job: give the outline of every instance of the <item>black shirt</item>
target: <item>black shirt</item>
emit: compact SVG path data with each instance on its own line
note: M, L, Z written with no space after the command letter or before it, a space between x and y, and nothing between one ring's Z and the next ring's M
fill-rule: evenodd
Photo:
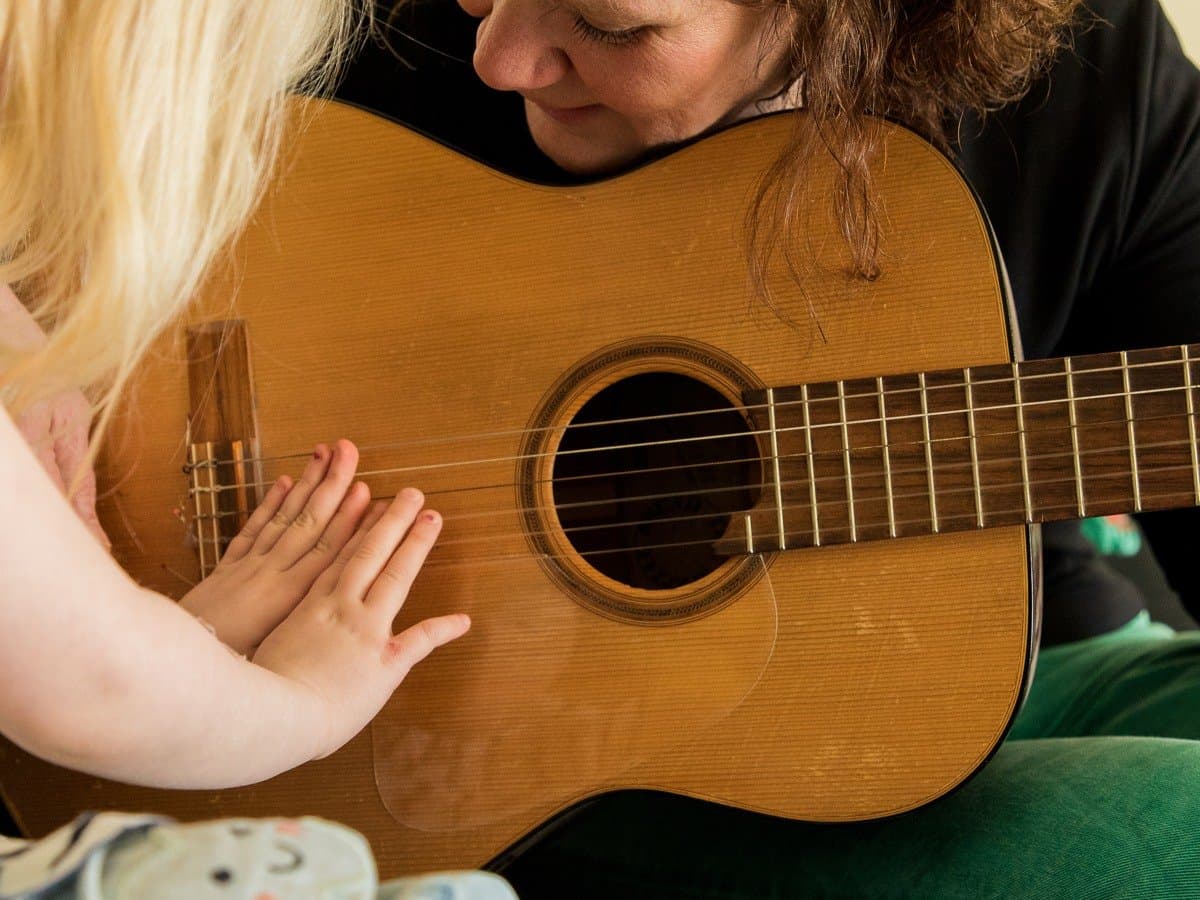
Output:
M1073 44L1023 100L985 118L968 117L959 132L958 163L980 196L992 222L1010 275L1025 357L1038 358L1200 341L1200 72L1188 61L1156 0L1090 0ZM526 129L521 97L490 90L477 79L470 64L476 23L451 0L407 3L397 15L379 14L388 46L372 41L357 58L339 91L339 97L386 114L491 165L520 176L549 183L572 181L536 148ZM1144 605L1137 588L1102 562L1074 522L1045 525L1045 596L1043 644L1052 644L1106 632L1130 620ZM1143 515L1140 520L1168 577L1192 615L1200 619L1200 585L1187 538L1197 533L1200 513L1192 509Z

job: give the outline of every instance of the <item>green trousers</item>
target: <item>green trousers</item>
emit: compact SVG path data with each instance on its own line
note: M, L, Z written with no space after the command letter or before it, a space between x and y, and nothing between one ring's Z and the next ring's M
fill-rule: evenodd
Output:
M1177 634L1143 615L1115 633L1042 651L1031 693L1009 737L985 768L959 790L927 807L889 820L851 825L813 825L789 822L670 795L629 793L603 797L519 858L504 872L524 900L676 898L934 897L959 898L1200 898L1200 632Z

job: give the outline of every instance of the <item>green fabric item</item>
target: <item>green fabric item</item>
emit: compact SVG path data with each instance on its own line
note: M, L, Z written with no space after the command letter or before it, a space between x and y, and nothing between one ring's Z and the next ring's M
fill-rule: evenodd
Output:
M1200 898L1200 847L1194 833L1200 818L1200 677L1200 634L1177 634L1143 615L1115 633L1043 651L1031 694L1011 737L982 771L955 792L930 806L886 821L835 826L794 823L663 794L629 793L602 797L535 846L504 872L524 900L678 898L713 900L826 897L1049 898Z
M1131 557L1135 556L1140 552L1143 543L1141 531L1132 518L1125 515L1084 519L1080 523L1080 531L1102 554L1110 556Z
M1098 637L1043 649L1039 654L1034 682L1008 740L1056 737L1130 735L1200 739L1200 708L1195 708L1200 697L1200 633L1187 632L1177 635L1170 627L1152 621L1145 610L1122 628Z

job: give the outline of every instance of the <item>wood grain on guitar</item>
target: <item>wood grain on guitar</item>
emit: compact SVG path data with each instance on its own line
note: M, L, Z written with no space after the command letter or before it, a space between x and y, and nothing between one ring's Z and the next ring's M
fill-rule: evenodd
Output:
M197 542L215 552L230 533L197 530L196 522L236 522L264 480L297 468L314 442L348 436L361 447L361 475L379 497L416 483L445 516L445 529L400 618L466 610L476 623L469 635L420 664L369 729L335 755L258 786L206 794L134 789L55 769L6 744L0 748L4 793L25 828L41 834L86 807L152 810L179 817L320 814L368 834L383 874L482 864L581 798L621 787L667 790L782 816L834 822L891 815L933 800L967 778L1002 740L1027 680L1034 622L1025 521L1054 505L1110 511L1109 486L1140 472L1141 500L1192 485L1190 472L1166 484L1146 466L1186 464L1189 414L1172 424L1170 452L1127 441L1125 396L1164 386L1161 402L1190 413L1191 389L1169 388L1149 357L1075 373L1011 368L1005 303L986 226L971 194L944 158L906 132L892 130L878 177L886 212L883 277L869 283L852 278L826 202L833 168L815 165L801 285L781 266L768 279L782 319L753 297L740 227L757 179L789 136L790 121L763 120L716 135L643 169L593 185L559 190L520 183L364 112L332 104L308 115L295 148L226 270L216 274L191 314L192 343L169 334L147 361L123 418L135 442L113 440L99 475L114 490L102 510L118 557L143 584L179 594L178 572L201 575ZM212 521L194 507L178 522L178 496L197 486L219 500ZM254 369L197 368L220 345ZM1107 450L1071 457L1071 441L1091 428ZM214 384L224 404L199 415L194 400ZM1026 499L1025 483L1060 481L1046 500Z

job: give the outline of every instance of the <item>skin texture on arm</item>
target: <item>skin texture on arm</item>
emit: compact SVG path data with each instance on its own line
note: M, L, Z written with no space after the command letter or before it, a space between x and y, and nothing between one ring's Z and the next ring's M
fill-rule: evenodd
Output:
M0 731L34 754L82 771L133 783L180 788L211 788L256 782L339 748L369 721L416 662L470 627L465 615L423 621L395 637L390 626L441 526L435 512L421 512L422 495L406 490L391 503L366 509L356 530L281 625L268 635L253 662L237 657L180 606L133 583L90 536L42 470L6 413L0 415ZM234 591L227 598L234 607L246 607Z

